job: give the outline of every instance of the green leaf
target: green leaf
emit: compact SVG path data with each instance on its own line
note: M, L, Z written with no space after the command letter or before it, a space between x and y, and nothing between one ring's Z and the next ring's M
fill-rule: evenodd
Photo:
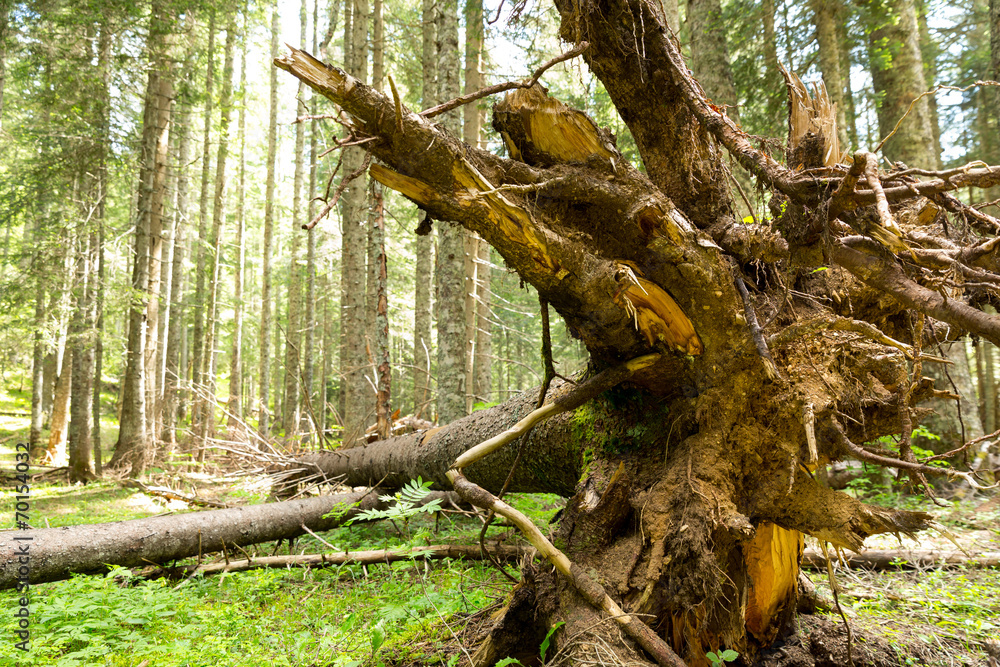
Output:
M828 270L828 267L823 266L825 267L820 267L810 272L812 274Z
M385 632L381 624L377 624L370 629L370 639L372 650L372 654L373 658L384 643L385 639Z
M520 661L514 658L508 657L502 659L496 663L495 662L495 667L506 667L513 664L521 665Z
M722 661L716 653L712 652L707 652L706 656L710 662L714 665L718 665L722 663Z
M558 629L566 623L562 621L559 621L550 628L540 646L540 657L542 662L544 663L547 651L549 647L551 638Z
M727 662L731 662L737 659L739 655L739 653L732 649L728 649L722 653L721 658Z

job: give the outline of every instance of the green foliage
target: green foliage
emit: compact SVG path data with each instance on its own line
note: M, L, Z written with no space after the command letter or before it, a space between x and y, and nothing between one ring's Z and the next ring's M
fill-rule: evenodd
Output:
M433 514L441 508L441 499L435 499L420 506L420 504L430 492L433 482L425 482L419 477L415 480L411 480L399 491L392 495L381 495L380 500L394 504L385 510L374 509L360 511L358 515L347 522L347 526L358 521L370 521L386 519L403 521L404 527L404 533L409 537L409 523L411 518L421 514Z
M552 636L566 623L563 621L559 621L550 628L547 633L539 648L539 652L541 660L544 664Z
M735 661L739 657L739 653L731 649L728 649L718 654L714 652L709 652L705 655L713 666L718 667L726 663Z

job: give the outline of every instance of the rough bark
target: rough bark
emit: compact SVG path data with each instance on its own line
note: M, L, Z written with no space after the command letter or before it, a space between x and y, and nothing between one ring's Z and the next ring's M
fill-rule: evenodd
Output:
M727 115L739 124L738 100L731 69L728 47L726 41L726 29L720 0L688 0L687 20L690 38L691 64L695 76L713 103L721 107L725 106Z
M367 244L365 204L367 190L366 179L363 175L349 183L342 198L342 286L341 293L342 305L341 328L343 341L341 361L341 373L344 390L343 428L343 443L349 447L359 443L372 413L372 393L363 375L369 366L365 343L366 250ZM354 0L351 24L345 26L345 39L350 32L352 75L362 82L367 81L368 69L368 0ZM345 178L359 170L365 159L365 148L356 147L345 150L342 171Z
M67 579L71 574L105 571L109 566L142 567L152 564L166 564L178 559L225 551L235 557L239 547L275 540L290 539L306 533L304 526L315 532L335 528L364 510L383 507L376 492L359 492L274 503L110 523L33 530L26 532L4 531L0 536L0 590L16 587L18 581L17 566L19 537L30 537L30 584Z
M158 0L153 7L150 23L148 50L151 62L146 94L143 125L142 159L135 238L132 280L133 293L129 309L129 330L119 435L110 467L126 470L133 477L141 475L154 452L147 421L145 328L147 315L151 244L150 233L153 220L162 217L168 162L167 154L173 96L172 72L173 66L167 55L172 18L167 5Z
M67 346L62 356L62 364L55 383L52 405L52 412L50 420L50 432L45 459L50 465L60 466L65 464L66 460L67 429L69 424L73 366L72 353L72 347Z
M94 341L93 320L94 284L91 247L96 241L96 235L91 235L79 250L76 262L75 307L71 323L70 334L72 365L72 394L68 435L68 461L71 482L87 482L94 478L92 432L93 428L92 395L94 380Z
M210 11L207 48L207 65L205 83L205 104L203 119L201 168L201 179L199 199L199 222L197 239L194 243L195 252L195 274L196 278L192 312L194 319L191 349L192 386L200 392L205 379L202 375L206 319L206 263L209 251L208 230L210 182L211 170L211 136L214 99L214 71L216 21L214 11ZM201 428L202 414L202 405L200 400L192 399L192 426L196 429Z
M163 428L160 436L168 451L173 451L177 442L176 432L180 414L180 401L186 378L186 364L182 363L182 347L187 335L185 300L187 283L184 265L187 243L187 229L190 224L189 205L190 181L186 167L191 160L192 133L191 128L191 106L192 68L197 40L193 14L189 14L186 24L189 36L184 66L184 74L178 97L178 111L175 124L178 136L178 160L176 196L173 208L174 220L174 232L169 301L169 319L166 337L164 381L161 413Z
M920 165L933 169L938 166L934 151L931 116L927 97L917 100L918 96L927 90L920 44L916 10L913 0L892 0L879 8L872 18L873 24L869 40L869 58L874 87L885 94L877 108L879 136L883 139L890 134L898 121L908 114L893 137L885 144L884 153L891 162L900 161L907 165Z
M825 86L831 102L837 106L837 124L841 146L846 149L850 147L846 112L845 89L845 77L841 67L842 60L841 45L837 29L838 15L845 10L841 4L832 0L811 0L810 5L813 13L819 50L819 64Z
M475 380L473 388L475 402L489 403L492 399L492 376L491 372L493 359L491 299L492 269L489 244L480 241L478 250L477 265L476 299L477 315L475 355Z
M434 246L433 228L419 229L416 239L414 274L415 291L414 295L413 384L413 414L419 418L425 415L431 400L431 368L432 350L431 327L432 273ZM436 40L436 4L431 0L422 0L422 104L424 108L430 108L438 103L436 83L436 62L434 56ZM420 211L418 215L422 227L426 220L426 211Z
M269 88L270 92L267 159L262 250L261 295L261 308L259 338L258 399L258 433L266 439L270 431L270 347L272 331L271 288L272 277L271 260L273 245L275 174L275 166L277 151L277 71L273 67L270 73ZM279 49L280 21L276 3L271 10L271 34L270 51L272 59L277 57Z
M245 40L241 56L240 79L240 104L238 120L239 178L237 197L236 226L234 244L236 255L233 271L233 306L234 310L230 360L230 368L227 428L230 439L241 438L244 420L242 395L243 375L243 359L242 355L243 335L245 249L244 239L245 224L246 138L246 64L247 48ZM247 34L247 18L244 14L243 34Z
M226 28L227 35L224 50L224 62L219 103L220 111L219 139L216 163L212 224L209 240L209 258L211 265L207 297L205 333L202 362L201 419L198 432L201 446L198 452L198 461L203 460L207 438L213 435L215 426L216 365L219 327L218 308L222 275L222 256L228 182L227 173L232 112L234 60L236 33L236 13L234 8L228 18Z
M437 397L438 419L442 422L449 422L466 414L466 388L465 293L465 230L448 221L437 225L438 239L435 278L436 293L435 298L437 338ZM439 5L437 20L437 57L438 91L442 101L454 98L460 94L460 68L458 26L458 0L443 0ZM462 124L461 113L456 109L441 116L440 122L455 137L460 136Z

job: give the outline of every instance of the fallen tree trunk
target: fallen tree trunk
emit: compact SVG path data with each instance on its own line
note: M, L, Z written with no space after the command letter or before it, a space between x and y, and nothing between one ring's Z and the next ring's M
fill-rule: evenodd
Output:
M387 564L400 561L417 560L423 561L447 559L464 559L477 560L487 558L479 545L434 545L409 549L390 549L332 553L259 557L180 567L160 568L139 574L143 579L152 579L167 576L175 578L194 576L198 574L206 575L270 568L311 567L325 567L347 565L368 565ZM535 555L535 550L530 547L511 545L492 545L487 547L491 558L500 561L512 561L522 557Z
M324 531L342 525L361 511L385 507L377 493L368 491L327 496L227 509L163 516L112 523L0 532L0 590L69 578L71 574L104 571L109 566L137 567L168 562L201 555L253 544L297 537L309 531ZM445 494L430 494L425 503Z
M851 568L878 570L901 569L913 569L960 566L982 568L1000 566L1000 552L986 552L976 555L970 555L960 551L945 551L897 549L899 550L869 550L859 553L844 552L837 560ZM826 560L821 552L808 548L803 555L802 566L826 571Z

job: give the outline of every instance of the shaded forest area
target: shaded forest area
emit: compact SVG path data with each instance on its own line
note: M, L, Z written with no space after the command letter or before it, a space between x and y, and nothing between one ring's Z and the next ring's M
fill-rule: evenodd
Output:
M929 635L901 650L844 609L832 568L842 550L859 552L879 536L944 528L928 510L956 502L947 524L977 533L957 538L966 553L888 554L872 567L947 561L995 569L997 442L998 253L1000 148L1000 3L889 0L859 3L687 0L496 5L368 0L293 3L53 2L5 2L0 10L0 286L0 391L13 482L14 443L27 443L40 488L114 489L219 511L138 523L36 531L34 584L117 565L116 578L192 577L259 567L366 567L399 560L489 557L472 578L505 591L456 634L457 607L435 615L448 639L405 638L394 617L369 619L350 607L332 610L345 634L363 626L368 648L333 646L307 634L296 664L377 664L388 626L405 646L440 645L433 660L399 652L395 664L661 664L909 664L904 660L995 659L996 607L957 608L965 635ZM317 482L334 485L334 494L251 507L219 481L226 472L254 482L253 502L317 492ZM392 551L359 557L386 518L399 534ZM54 665L106 647L45 644ZM243 549L276 539L289 553L270 562ZM447 538L463 544L427 542L446 512L457 513ZM830 601L816 592L807 567L828 568ZM6 530L3 588L14 586L11 536ZM846 632L805 615L834 609ZM485 541L496 515L511 545ZM423 582L403 599L436 599ZM221 550L221 565L202 565L205 554ZM65 584L44 584L50 605ZM374 521L360 542L356 521ZM293 554L298 538L316 555Z

